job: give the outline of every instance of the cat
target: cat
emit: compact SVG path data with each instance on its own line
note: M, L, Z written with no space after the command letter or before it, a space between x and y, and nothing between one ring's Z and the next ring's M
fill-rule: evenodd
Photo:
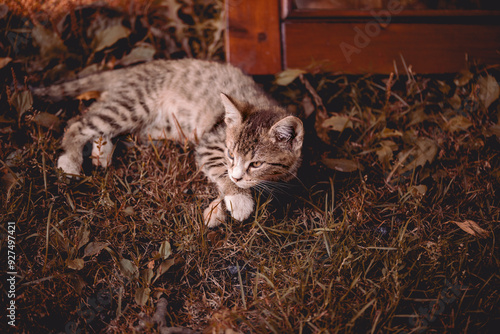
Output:
M63 154L58 158L57 167L67 174L79 174L83 160L82 151L86 143L93 142L91 159L94 165L106 167L110 164L113 151L112 137L133 132L143 142L153 139L187 140L194 144L197 165L217 187L220 194L204 211L204 223L209 227L217 226L226 219L226 210L236 221L243 221L250 217L255 207L251 189L274 182L288 181L294 177L301 162L301 151L304 135L304 128L300 119L289 114L271 98L248 76L232 65L193 59L176 60L157 60L129 68L107 71L72 81L34 90L35 95L53 100L60 100L66 97L74 97L89 91L101 91L101 96L86 112L69 122L62 140Z

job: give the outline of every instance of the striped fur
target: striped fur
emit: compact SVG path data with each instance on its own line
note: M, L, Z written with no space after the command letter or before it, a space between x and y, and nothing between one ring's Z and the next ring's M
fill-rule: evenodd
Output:
M58 160L58 167L68 174L80 174L83 148L89 141L93 143L92 158L93 164L105 167L110 163L113 149L111 138L122 134L135 133L143 140L154 139L188 140L195 143L197 163L210 180L216 184L220 193L220 198L212 202L204 213L205 223L210 227L215 226L225 219L226 210L237 220L245 220L253 213L254 205L251 190L267 182L286 181L294 176L300 163L303 129L302 123L298 118L290 116L262 91L252 79L233 66L200 60L185 59L173 61L156 61L130 68L105 72L62 84L33 90L35 94L55 101L67 96L73 97L88 91L102 91L101 98L91 106L87 112L73 120L66 130L62 143L63 153Z

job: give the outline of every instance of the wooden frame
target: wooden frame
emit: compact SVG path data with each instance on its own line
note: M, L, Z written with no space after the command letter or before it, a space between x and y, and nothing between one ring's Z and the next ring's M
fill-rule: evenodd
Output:
M500 64L500 11L472 10L405 10L397 6L397 0L392 1L393 6L379 11L345 10L302 10L294 8L291 0L226 0L228 27L226 37L227 60L251 74L273 74L285 68L304 68L319 62L326 63L331 70L357 74L364 73L388 73L396 71L404 71L403 61L417 73L437 73L456 72L466 68L468 60L475 60L488 64Z

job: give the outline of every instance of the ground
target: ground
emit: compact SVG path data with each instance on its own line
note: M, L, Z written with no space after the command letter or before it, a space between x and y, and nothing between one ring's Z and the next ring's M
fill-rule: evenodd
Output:
M134 8L117 1L113 7L94 6L72 7L63 13L47 12L48 8L0 7L0 26L7 28L0 35L0 139L2 261L7 269L2 282L2 305L15 305L15 327L3 316L0 327L16 332L164 332L175 327L179 332L230 333L334 333L338 332L373 333L439 333L492 332L499 319L499 261L498 244L500 212L498 190L500 185L498 67L473 63L461 73L438 76L417 75L409 65L392 76L368 75L362 77L330 72L326 63L315 63L303 71L288 70L272 78L256 78L283 105L303 119L307 130L303 165L296 181L277 187L272 194L256 194L257 212L246 222L229 221L213 230L203 226L202 211L217 194L195 166L192 146L165 142L153 146L139 145L133 137L120 138L114 163L106 170L85 166L86 176L68 180L55 167L66 122L84 110L98 96L89 92L77 100L54 104L34 99L29 88L69 79L82 72L90 73L159 58L193 57L223 61L222 2L187 0L156 2L138 2Z

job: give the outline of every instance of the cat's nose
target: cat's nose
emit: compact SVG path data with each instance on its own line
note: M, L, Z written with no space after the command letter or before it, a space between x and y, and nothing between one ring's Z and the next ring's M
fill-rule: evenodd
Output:
M233 176L233 180L234 182L238 182L242 180L243 177L237 178Z

